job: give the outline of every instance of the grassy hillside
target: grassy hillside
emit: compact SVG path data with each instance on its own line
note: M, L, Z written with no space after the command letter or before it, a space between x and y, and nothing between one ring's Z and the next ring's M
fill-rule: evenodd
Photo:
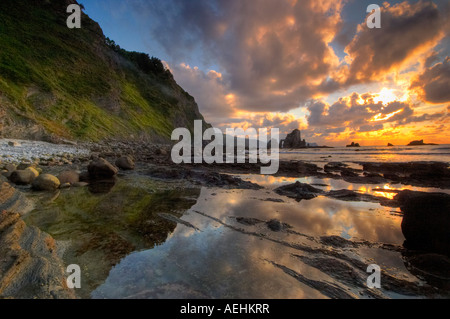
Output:
M158 64L159 59L149 59L144 55L127 52L113 45L103 34L98 24L83 14L81 29L69 29L66 25L67 14L66 9L71 0L2 0L0 7L0 137L38 138L59 137L70 139L99 141L105 138L145 138L155 140L168 140L174 127L192 127L194 119L203 119L193 98L177 85L171 74ZM155 62L158 67L147 67L149 62Z

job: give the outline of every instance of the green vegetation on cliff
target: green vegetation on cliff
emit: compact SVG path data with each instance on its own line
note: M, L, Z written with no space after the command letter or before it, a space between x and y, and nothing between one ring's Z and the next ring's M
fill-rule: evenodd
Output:
M134 139L143 137L156 141L168 140L173 129L177 127L187 127L191 129L195 119L203 119L193 98L176 83L170 71L166 70L160 60L141 53L125 51L106 38L98 24L82 13L82 29L69 29L66 25L66 7L74 0L2 0L0 7L0 136L37 139L52 137L97 141L107 138Z

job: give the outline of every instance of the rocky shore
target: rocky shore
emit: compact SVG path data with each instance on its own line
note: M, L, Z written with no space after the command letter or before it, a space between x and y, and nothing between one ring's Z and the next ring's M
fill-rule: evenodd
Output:
M110 141L100 144L67 145L37 144L44 149L35 153L35 143L20 141L2 141L0 149L9 151L2 154L0 165L0 261L0 297L29 298L74 298L74 293L65 287L63 265L52 237L35 227L26 225L21 218L33 209L33 202L22 192L45 192L53 196L65 189L87 187L91 193L108 193L120 178L136 174L164 181L176 181L197 187L216 187L224 189L259 190L264 188L254 182L246 181L234 175L260 174L260 164L192 165L174 165L170 159L170 146ZM434 260L443 265L449 264L450 248L449 226L450 195L441 193L412 192L407 190L395 191L393 197L377 196L347 189L340 189L327 191L305 183L297 182L276 188L274 193L294 199L298 202L311 200L319 196L343 201L376 203L388 207L400 207L403 215L402 231L405 237L404 251L414 272L429 275L430 281L442 277L442 269L433 269ZM325 178L359 184L398 184L446 189L450 189L450 171L447 163L433 162L393 163L359 163L360 168L355 168L339 162L328 162L322 168L315 164L299 161L282 161L277 176L294 178L309 177ZM169 222L186 225L196 230L195 226L169 214L159 213L159 217ZM267 222L269 228L277 232L287 227L282 221L274 219ZM283 202L283 200L267 198L268 201Z
M0 187L0 298L49 299L68 299L75 298L74 292L68 289L65 282L64 268L61 259L57 256L55 243L52 237L35 227L26 225L21 217L31 209L29 201L18 191L5 182L1 182Z

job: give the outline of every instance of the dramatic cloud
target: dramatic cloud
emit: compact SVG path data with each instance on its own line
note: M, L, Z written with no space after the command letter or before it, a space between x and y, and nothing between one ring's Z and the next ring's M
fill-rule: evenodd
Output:
M382 102L374 103L378 95L366 94L360 95L355 93L350 96L341 98L330 106L326 102L314 100L308 103L306 107L308 112L307 119L309 129L313 131L317 134L326 135L333 133L340 133L349 130L356 132L369 132L381 130L387 127L395 127L408 124L442 119L449 115L444 111L431 114L426 113L419 115L415 115L415 111L409 103L405 102L396 101L384 104Z
M450 124L450 60L449 56L450 38L450 4L444 0L386 0L381 7L381 29L369 29L366 24L366 5L371 1L349 0L157 0L148 1L138 0L128 1L110 0L133 14L133 24L137 26L152 55L152 47L167 54L162 56L179 84L194 97L207 121L218 127L279 127L283 134L300 127L312 142L340 142L349 138L363 137L376 142L403 134L405 139L414 138L409 132L438 132L438 128Z
M236 102L234 94L227 93L226 86L227 86L224 82L222 74L214 71L204 72L197 67L191 67L185 64L178 64L180 65L171 66L170 69L179 82L183 84L183 88L193 96L195 97L197 102L204 117L216 124L225 121L233 116L234 106Z
M446 57L445 61L441 63L436 64L431 67L427 68L423 74L419 75L413 83L411 87L413 89L417 88L421 96L422 100L432 103L441 103L450 102L450 57Z
M346 83L351 84L372 81L385 75L394 69L399 68L418 54L431 49L443 38L449 27L447 12L441 12L433 2L427 1L420 1L416 3L404 2L391 6L386 1L381 11L382 17L382 29L369 29L364 22L358 28L359 32L346 49L348 56L347 60L350 65L347 71Z
M325 80L332 70L338 66L339 60L329 45L337 31L340 20L341 1L327 1L305 0L300 1L284 0L279 1L267 0L242 1L238 0L215 0L209 1L189 0L131 2L137 12L149 19L155 18L155 22L151 30L152 37L162 45L175 61L185 62L186 54L195 55L198 60L221 73L226 80L229 93L239 97L239 108L251 111L287 111L294 108L314 95L314 87ZM182 78L176 80L183 84Z

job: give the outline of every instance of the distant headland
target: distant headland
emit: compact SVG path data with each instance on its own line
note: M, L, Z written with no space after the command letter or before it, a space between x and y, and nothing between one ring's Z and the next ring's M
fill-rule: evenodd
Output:
M424 140L416 140L418 141L414 141L410 142L407 146L417 146L434 145L438 145L440 144L428 143L424 143Z

